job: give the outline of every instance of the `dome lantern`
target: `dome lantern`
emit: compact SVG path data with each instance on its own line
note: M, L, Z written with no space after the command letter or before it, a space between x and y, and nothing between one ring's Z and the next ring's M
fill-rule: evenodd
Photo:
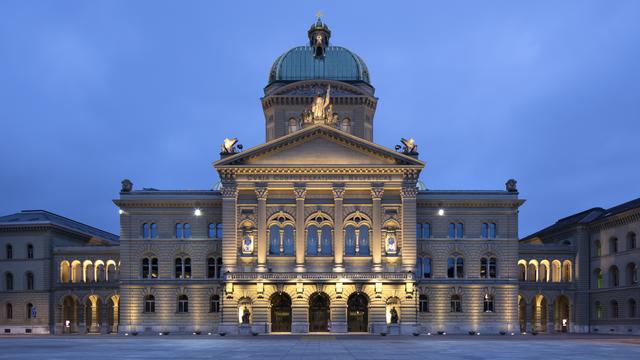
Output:
M321 17L322 14L319 11L317 14L317 21L309 28L308 34L310 45L314 51L314 57L318 58L322 58L325 54L325 50L329 45L329 40L331 33L327 25L322 22Z

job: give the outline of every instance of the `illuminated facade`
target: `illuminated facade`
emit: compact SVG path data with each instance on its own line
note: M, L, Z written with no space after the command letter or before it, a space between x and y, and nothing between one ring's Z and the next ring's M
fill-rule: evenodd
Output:
M418 179L425 166L412 139L405 139L393 150L373 143L374 118L377 102L365 62L353 52L329 43L331 31L319 20L308 30L309 44L289 50L274 61L261 103L265 117L266 143L243 150L236 139L224 139L219 158L213 165L222 182L210 191L136 189L125 179L116 205L120 208L120 238L88 227L72 241L55 242L42 265L42 277L47 279L38 308L50 309L38 319L39 332L72 333L117 331L122 334L193 333L379 333L398 334L425 333L512 333L536 331L605 332L615 324L615 332L638 332L636 309L628 318L610 321L589 305L638 301L637 248L629 248L620 256L588 255L591 242L614 236L632 239L639 232L638 205L612 214L589 217L589 223L577 222L568 227L551 227L518 242L518 209L522 204L514 180L508 180L503 191L442 191L425 189ZM21 237L32 238L31 230L18 226L11 216L0 219L0 243L6 253L0 260L0 270L4 275L2 328L21 333L35 324L14 309L9 320L7 304L22 308L37 294L16 286L8 291L6 274L21 274L35 266L26 257L8 258L8 246L23 248ZM607 292L590 287L591 272L616 264L621 274L629 270L628 285ZM624 225L619 225L618 214L626 214Z

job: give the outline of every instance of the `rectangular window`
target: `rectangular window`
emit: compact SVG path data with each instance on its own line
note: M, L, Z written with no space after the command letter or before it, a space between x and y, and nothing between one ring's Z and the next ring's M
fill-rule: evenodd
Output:
M431 237L430 224L428 223L424 223L423 225L423 229L422 236L424 239L428 239Z
M447 263L447 274L448 278L454 278L455 274L455 259L453 258L448 258Z
M496 225L495 223L491 223L490 225L489 223L489 238L491 239L495 239L496 237L497 230Z
M456 238L461 239L463 238L464 233L463 229L463 225L462 223L458 223L456 226Z
M455 230L455 225L454 223L450 223L448 227L448 236L450 239L454 239L455 238L455 234L456 228Z
M429 257L425 257L423 261L423 277L426 278L431 278L431 260Z
M422 225L421 223L417 223L416 230L416 237L419 238L423 238L422 233Z

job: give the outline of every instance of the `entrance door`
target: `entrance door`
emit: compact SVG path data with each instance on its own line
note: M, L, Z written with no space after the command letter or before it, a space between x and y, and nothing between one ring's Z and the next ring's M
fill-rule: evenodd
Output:
M350 296L348 300L348 332L368 332L368 301L365 295L361 293L355 293Z
M324 293L315 293L310 297L309 304L309 332L328 332L329 318L329 303L330 305L329 297Z
M292 315L291 298L287 294L283 293L279 293L274 295L271 300L271 332L291 332Z

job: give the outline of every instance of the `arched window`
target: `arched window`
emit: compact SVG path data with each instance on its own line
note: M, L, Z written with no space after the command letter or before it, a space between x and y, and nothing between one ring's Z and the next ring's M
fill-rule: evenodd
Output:
M627 285L630 286L636 285L638 282L638 274L637 267L635 263L629 263L628 265L627 263L626 271Z
M184 258L179 257L175 259L175 278L178 278L187 279L191 278L191 261L189 257Z
M633 232L629 232L627 235L627 250L635 249L637 244L636 243L636 234Z
M618 287L619 285L619 271L617 267L618 266L613 265L615 266L611 266L609 270L610 276L610 287Z
M218 257L216 261L216 277L218 278L222 278L222 268L223 262L222 257Z
M601 269L598 268L594 270L594 272L595 288L599 289L603 288L603 274Z
M609 241L609 252L610 254L614 254L618 252L618 240L616 237L612 237Z
M215 238L216 236L216 231L215 224L211 223L209 224L208 225L208 238Z
M281 211L270 218L268 222L269 254L273 256L293 256L294 252L295 234L294 230L295 226L295 222L291 216Z
M619 311L618 302L615 300L611 300L610 303L610 318L617 319L619 316Z
M571 282L572 280L572 265L571 261L567 260L566 259L563 263L562 280L564 282Z
M142 259L142 278L145 279L154 279L158 278L158 259L155 257L147 257Z
M370 256L369 233L370 233L371 223L370 219L365 215L359 212L356 212L347 217L344 228L345 238L345 256Z
M425 278L431 278L432 273L431 266L431 258L429 257L424 257L422 261L422 277Z
M458 313L462 312L461 299L460 295L456 294L452 294L450 298L450 311Z
M448 278L464 278L464 258L460 255L454 255L448 258L447 263L447 272Z
M308 217L306 224L306 236L307 240L306 249L306 254L309 256L331 256L333 253L333 235L332 237L333 224L330 218L326 215L320 212L318 212Z
M143 223L142 230L142 234L144 239L149 239L150 237L150 224L146 223Z
M207 278L215 278L216 276L216 263L215 258L211 257L210 256L207 260Z
M636 316L637 311L636 308L636 301L633 299L629 299L628 302L628 317L631 318L635 318Z
M66 283L71 281L70 272L70 265L68 261L67 260L63 260L60 264L60 280L62 283Z
M155 311L155 299L154 295L149 294L145 296L144 301L144 312L147 313L154 313Z
M550 265L549 261L545 259L545 260L540 261L539 270L539 278L540 282L549 282L549 271Z
M223 235L223 225L222 223L218 223L217 225L216 223L216 238L218 239L222 239Z
M431 228L430 223L417 223L416 234L417 238L424 239L429 239L431 236Z
M597 257L602 256L602 248L600 240L596 240L594 243L594 251L593 255Z
M494 312L494 296L489 294L485 294L484 297L484 302L483 311L486 312Z
M480 277L483 278L496 278L497 263L497 259L494 257L482 257L481 260L480 273Z
M536 260L530 260L528 265L527 267L528 271L527 276L528 281L533 282L539 281L538 280L538 264Z
M14 289L13 279L13 277L12 273L9 272L5 274L5 288L8 292L9 291Z
M597 301L596 301L594 305L595 315L596 320L602 320L603 318L603 308L601 303Z
M481 227L481 237L484 239L495 239L496 237L496 230L497 228L495 223L483 223Z
M9 259L13 259L13 256L12 245L8 244L6 246L6 258Z
M33 305L32 303L27 303L26 308L26 318L28 319L32 319L33 311L34 306Z
M178 310L177 308L178 313L188 313L188 296L186 295L180 295L178 298Z
M27 272L26 277L27 290L33 290L34 288L34 274L31 272Z
M518 263L519 277L519 281L525 281L526 279L526 261L524 260L520 260Z
M151 233L151 237L152 239L156 239L158 236L157 229L157 225L156 223L152 223L150 227Z
M27 258L29 259L33 259L34 257L34 248L32 244L28 244L27 247Z
M423 294L419 296L419 311L425 313L425 312L429 312L429 303L428 296Z
M462 223L450 223L448 229L448 237L451 239L459 239L463 238L464 231L464 227Z
M552 266L552 270L551 275L553 283L554 282L560 282L561 280L561 268L562 266L559 260L553 260L551 264Z
M210 296L210 303L209 312L214 313L216 313L220 312L220 296L216 294Z
M5 309L6 307L6 319L9 320L13 319L13 310L12 305L11 303L7 303Z
M179 223L178 222L175 226L175 235L176 239L182 239L183 237L183 224Z

